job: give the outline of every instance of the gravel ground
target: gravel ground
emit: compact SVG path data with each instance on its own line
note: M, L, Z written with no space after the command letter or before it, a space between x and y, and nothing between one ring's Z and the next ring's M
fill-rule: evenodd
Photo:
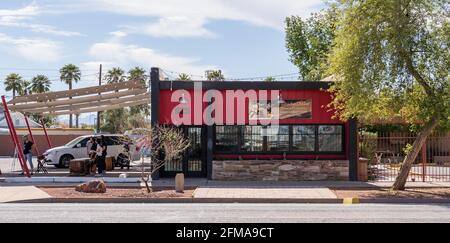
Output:
M450 188L427 188L425 189L408 189L405 191L397 192L393 192L387 189L360 190L354 190L342 189L343 190L336 189L332 191L340 198L348 198L357 197L363 199L386 198L401 198L424 199L450 199Z
M183 193L177 193L173 190L156 190L152 193L148 194L146 189L107 189L107 192L104 194L93 194L81 193L76 191L72 188L39 188L55 198L74 198L78 199L83 198L137 198L135 199L144 198L192 198L194 190L192 189L187 190Z

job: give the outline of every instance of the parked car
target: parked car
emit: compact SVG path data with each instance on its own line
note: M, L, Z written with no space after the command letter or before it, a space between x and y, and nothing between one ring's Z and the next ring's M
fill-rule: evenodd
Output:
M92 135L90 136L85 136L79 137L75 139L63 146L54 148L47 150L44 154L45 158L45 162L50 165L53 165L58 168L66 168L69 166L70 160L75 159L87 158L87 144L90 138L93 137L97 139L101 137L101 135ZM106 143L108 147L108 156L114 157L116 159L123 152L124 148L124 142L126 141L130 142L130 138L126 136L122 135L102 135L105 137ZM131 153L134 160L140 159L138 153L132 153L135 151L135 147L131 142L130 149Z

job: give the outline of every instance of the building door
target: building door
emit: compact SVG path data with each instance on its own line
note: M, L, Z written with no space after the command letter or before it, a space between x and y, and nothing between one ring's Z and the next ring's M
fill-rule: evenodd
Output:
M161 173L161 177L174 177L178 173L184 173L187 178L199 177L199 178L207 176L206 153L206 129L200 126L196 127L186 127L182 128L184 133L186 137L190 143L190 147L185 153L181 160L176 161L166 164Z

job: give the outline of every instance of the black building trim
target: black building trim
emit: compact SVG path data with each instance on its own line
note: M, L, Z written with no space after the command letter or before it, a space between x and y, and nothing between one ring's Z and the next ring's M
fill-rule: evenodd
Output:
M150 78L151 78L150 82L151 92L151 124L152 126L156 126L159 124L160 114L159 99L160 101L160 77L159 68L152 68ZM160 169L159 171L155 173L152 175L152 179L157 180L160 178Z
M150 84L151 90L151 121L152 125L156 125L159 123L160 113L159 101L160 99L160 77L159 68L152 68L151 71L151 86Z
M201 81L203 90L213 90L211 89L220 90L326 90L331 87L332 83L328 82L309 82L304 81L300 82L296 81L271 82L257 81L259 82L249 81ZM161 90L180 89L194 89L195 81L161 81L159 85Z
M206 155L206 161L207 167L206 165L207 172L207 176L208 180L212 180L213 174L213 162L214 156L213 152L214 144L214 130L215 130L214 126L207 126L206 131L206 150L207 148Z

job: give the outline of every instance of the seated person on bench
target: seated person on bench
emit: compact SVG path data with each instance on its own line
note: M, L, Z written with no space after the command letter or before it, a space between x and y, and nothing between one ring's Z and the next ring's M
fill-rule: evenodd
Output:
M96 140L92 137L91 137L87 144L87 152L88 156L90 159L88 163L86 164L85 169L85 174L87 175L91 174L92 168L96 163L95 162L96 156L97 144Z

